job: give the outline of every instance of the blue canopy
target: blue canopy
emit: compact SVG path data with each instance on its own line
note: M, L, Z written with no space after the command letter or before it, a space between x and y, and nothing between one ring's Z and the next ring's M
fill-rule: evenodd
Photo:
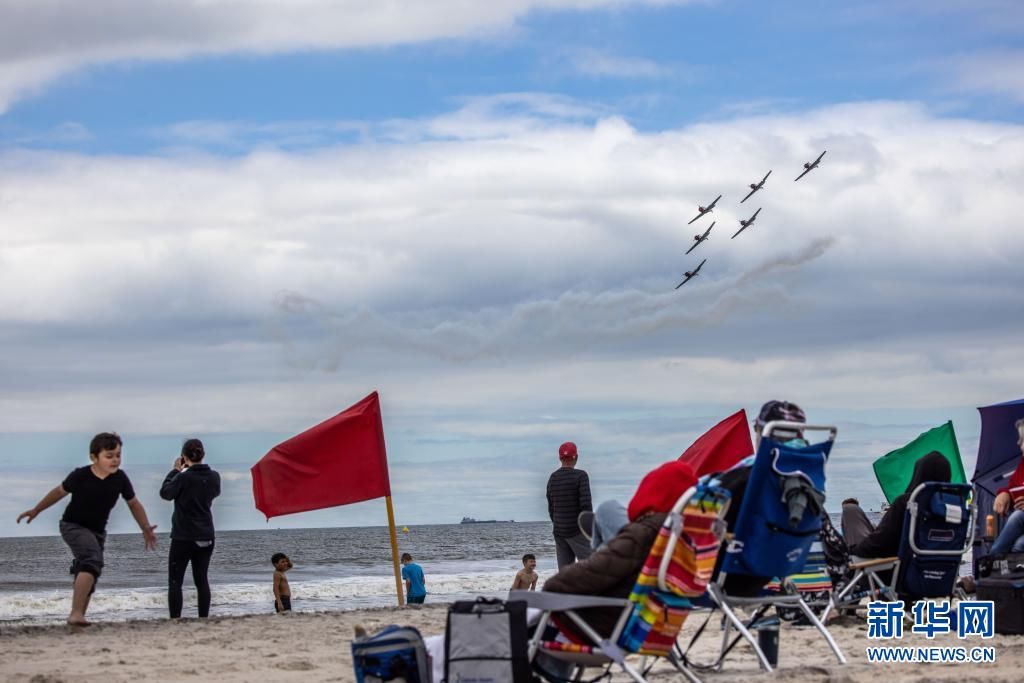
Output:
M1021 452L1017 444L1018 433L1014 428L1014 423L1018 420L1024 418L1024 399L1017 400L978 408L981 419L981 430L976 467L972 480L975 490L977 510L978 538L983 533L985 518L991 511L996 492L1000 488L1006 486L1010 475L1019 463Z

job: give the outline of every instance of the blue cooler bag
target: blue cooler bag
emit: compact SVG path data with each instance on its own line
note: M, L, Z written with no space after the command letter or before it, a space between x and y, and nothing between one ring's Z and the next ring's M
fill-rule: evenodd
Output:
M356 639L352 644L353 663L357 683L380 683L399 679L407 683L431 683L431 670L429 658L422 636L415 628L391 625L368 637Z

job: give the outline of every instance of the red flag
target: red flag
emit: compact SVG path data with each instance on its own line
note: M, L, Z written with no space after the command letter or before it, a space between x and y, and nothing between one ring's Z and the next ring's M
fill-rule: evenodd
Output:
M714 472L724 471L740 460L752 454L754 449L751 440L745 412L743 409L724 419L700 437L678 458L689 464L698 476Z
M282 515L348 504L391 495L378 393L374 392L343 412L276 446L251 468L255 506L269 518Z

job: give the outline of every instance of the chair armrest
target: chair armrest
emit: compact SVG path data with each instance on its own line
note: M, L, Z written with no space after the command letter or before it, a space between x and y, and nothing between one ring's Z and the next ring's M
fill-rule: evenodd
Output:
M624 607L630 604L629 600L624 598L611 598L595 596L557 593L540 591L514 590L508 593L508 600L521 600L526 602L527 606L545 611L561 611L579 609L591 607Z
M854 563L852 562L848 565L852 569L857 570L884 565L895 564L899 558L894 556L894 557L872 559L859 561Z

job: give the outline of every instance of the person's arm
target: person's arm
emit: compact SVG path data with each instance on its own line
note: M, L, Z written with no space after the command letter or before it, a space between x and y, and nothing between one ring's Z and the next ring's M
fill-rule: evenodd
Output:
M175 468L170 471L165 478L160 488L159 495L165 500L172 501L179 495L183 485L183 480L180 476L180 470L178 466L179 459L175 464Z
M27 517L27 524L30 524L37 515L53 505L69 493L59 484L51 490L37 503L35 507L20 514L17 519L17 523L20 523L22 519Z
M581 472L582 475L579 482L579 504L581 511L592 511L592 501L589 483L589 477L586 472Z
M156 525L150 525L147 515L142 504L137 497L134 497L127 501L127 505L143 534L145 547L150 550L155 550L157 545L157 538L155 533Z
M1004 515L1008 513L1014 502L1007 489L998 493L993 503L993 511L999 515Z
M552 485L550 477L547 484L546 494L549 514L549 518L553 523L554 519L554 509L551 491Z
M283 605L281 601L281 580L283 576L280 572L276 571L274 572L273 589L276 605L279 610L283 610Z
M1010 488L1024 485L1024 457L1017 467L1011 475L1006 486L997 490L997 494L993 504L993 511L999 515L1007 515L1014 509L1024 509L1024 499L1021 500L1021 507L1010 493Z
M1006 486L996 490L996 497L993 508L997 514L1007 514L1014 505L1014 501L1008 490L1013 487L1024 486L1024 457L1023 455L1016 468L1011 475Z
M885 513L876 528L861 541L850 548L851 554L864 558L876 558L893 556L897 554L902 531L907 495L903 494L895 500L893 504Z
M538 578L538 574L534 574L532 582L530 583L529 590L534 591L536 590L536 586Z
M221 492L221 479L219 473L214 472L213 475L214 484L214 488L213 499L219 496Z
M520 580L520 576L521 572L517 572L514 578L513 583L510 590L516 590L519 588Z

